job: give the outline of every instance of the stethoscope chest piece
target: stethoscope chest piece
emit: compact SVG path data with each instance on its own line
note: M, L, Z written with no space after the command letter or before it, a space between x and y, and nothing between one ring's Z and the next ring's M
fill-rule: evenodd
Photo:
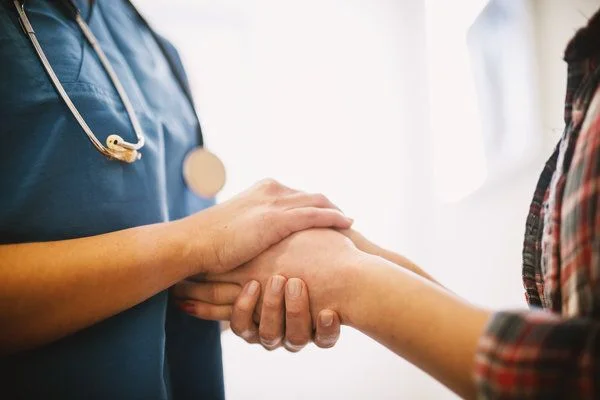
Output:
M226 174L224 164L216 155L202 147L197 147L188 153L185 158L183 164L183 178L190 190L199 196L207 198L214 197L223 187L226 181Z

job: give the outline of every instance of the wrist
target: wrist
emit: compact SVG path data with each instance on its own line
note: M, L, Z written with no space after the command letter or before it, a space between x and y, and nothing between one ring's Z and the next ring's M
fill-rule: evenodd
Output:
M207 273L211 264L209 255L211 247L206 235L195 221L191 221L186 218L171 222L165 224L165 231L163 237L167 237L169 256L173 262L185 269L187 273L186 277L197 274Z
M373 311L370 304L379 301L378 296L373 296L377 291L370 290L371 282L384 271L381 270L389 267L389 262L377 255L360 252L358 256L349 262L344 274L348 283L344 286L344 292L341 298L339 309L341 320L343 324L356 328L362 325L369 313Z

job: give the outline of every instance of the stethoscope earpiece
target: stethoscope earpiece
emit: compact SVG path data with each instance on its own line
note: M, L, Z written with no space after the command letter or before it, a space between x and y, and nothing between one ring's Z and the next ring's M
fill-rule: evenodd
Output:
M123 140L123 138L116 134L112 134L107 137L106 142L106 146L110 152L110 156L123 162L132 163L137 160L141 159L141 153L136 149L137 145L129 143Z
M146 143L142 128L127 94L118 77L94 35L81 15L73 0L66 0L62 1L82 32L84 37L94 51L117 92L127 113L134 132L137 138L137 143L126 142L120 135L112 134L107 137L105 145L98 139L68 95L54 71L43 50L37 38L25 11L24 0L12 0L19 16L19 20L23 29L30 40L45 70L58 93L95 148L106 157L128 163L132 163L141 158L140 151ZM220 191L225 183L225 169L223 164L217 156L200 146L189 152L184 160L183 171L184 179L193 192L204 197L213 197ZM180 80L183 91L187 94L185 86ZM187 95L193 110L193 103L189 95ZM168 54L163 48L163 54Z
M141 158L140 150L145 144L143 131L129 98L109 61L89 27L80 14L73 0L66 0L62 2L69 7L69 10L87 41L93 49L117 92L127 113L137 139L137 143L126 142L120 135L110 135L106 140L107 145L103 146L68 95L47 58L37 38L25 11L23 0L12 0L17 12L22 26L30 40L44 68L58 93L96 149L107 157L116 159L124 162L131 163Z
M107 144L107 146L113 145L114 146L120 146L124 141L120 136L115 134L112 134L108 136L106 140Z

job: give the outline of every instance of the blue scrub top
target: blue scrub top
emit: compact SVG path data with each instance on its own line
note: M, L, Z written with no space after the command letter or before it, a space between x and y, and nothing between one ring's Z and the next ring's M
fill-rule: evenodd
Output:
M176 78L177 74L186 82L179 59L170 43L162 43L176 66L171 68L155 37L125 0L96 0L90 8L87 0L79 0L78 4L120 79L133 104L146 136L142 159L132 164L125 164L105 158L93 146L57 94L20 26L12 2L2 1L0 7L0 244L60 240L96 235L132 227L177 219L210 206L213 202L195 197L186 188L182 179L182 159L199 141L197 118ZM189 317L168 303L168 294L163 292L136 306L98 324L44 347L0 359L0 398L65 399L219 399L224 398L219 324ZM92 129L103 143L110 133L117 133L135 143L135 135L121 101L93 51L84 40L76 24L51 1L27 0L26 10L43 48L66 90ZM39 313L45 312L43 304L39 304Z

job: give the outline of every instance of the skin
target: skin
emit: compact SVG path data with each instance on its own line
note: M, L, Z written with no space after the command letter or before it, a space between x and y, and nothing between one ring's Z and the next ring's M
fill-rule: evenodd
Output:
M306 332L312 332L312 338L317 346L323 348L333 347L339 339L340 329L340 318L334 310L320 310L314 330L310 314L307 290L303 290L299 298L285 296L286 292L274 290L271 280L267 282L265 296L268 307L263 306L253 310L260 297L260 287L255 293L250 293L237 284L228 283L193 281L188 280L175 286L172 292L184 312L201 319L231 322L232 331L250 344L259 343L267 350L278 349L283 343L288 351L297 352L312 340ZM340 231L350 239L359 250L369 254L378 256L405 268L430 281L439 285L437 281L413 262L401 255L383 248L370 241L357 231L350 229ZM278 274L277 279L287 279Z
M407 258L399 254L381 247L370 241L360 233L352 229L348 229L339 231L350 239L358 249L366 253L383 258L390 262L400 266L436 284L441 286L441 284L419 266Z
M296 278L288 280L280 274L269 279L264 289L264 301L261 307L256 308L262 291L260 283L252 280L243 286L233 283L216 283L187 280L175 285L171 292L184 312L201 319L230 321L230 327L234 333L249 343L261 345L269 351L282 347L291 352L297 352L307 345L312 339L319 348L329 348L335 346L340 334L340 322L338 314L330 310L322 310L317 317L314 330L310 314L308 291L304 282ZM292 296L291 285L301 284L302 288L300 296ZM284 288L272 284L273 280L284 280ZM254 290L249 290L254 283Z
M239 268L223 274L210 274L206 279L216 282L231 282L243 285L251 280L260 282L264 287L273 275L301 278L310 290L309 307L312 315L318 315L319 310L331 310L339 314L341 323L354 327L373 338L426 372L464 398L475 398L476 394L472 374L477 343L491 315L490 311L472 305L456 296L436 283L417 273L423 271L417 267L414 271L400 266L378 255L369 254L357 248L351 239L336 231L327 229L305 231L294 234Z
M266 180L226 202L178 221L139 227L86 238L52 242L0 245L0 356L44 345L110 317L135 305L193 275L224 273L249 261L267 249L295 232L314 227L348 228L353 221L346 217L323 195L302 193L285 187L274 181Z

